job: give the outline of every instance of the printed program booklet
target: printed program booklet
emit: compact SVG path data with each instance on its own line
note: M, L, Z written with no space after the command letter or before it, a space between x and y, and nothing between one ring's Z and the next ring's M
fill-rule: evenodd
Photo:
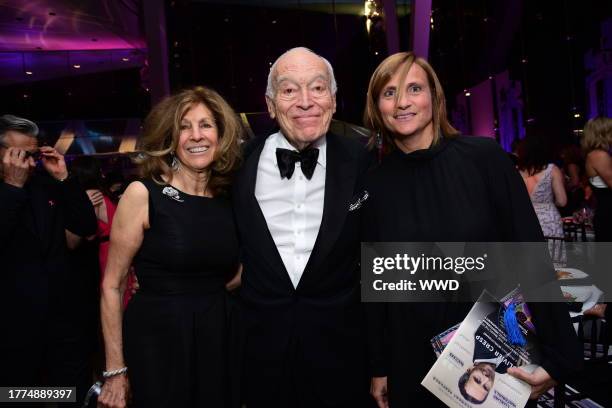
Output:
M423 380L421 384L450 407L477 407L490 408L494 407L523 408L527 402L532 389L528 384L505 373L509 367L520 367L529 372L533 371L541 360L536 342L535 329L531 321L530 313L519 291L515 290L503 298L501 302L485 291L474 305L462 323L449 329L432 339L432 345L436 354L440 351L440 356ZM525 347L511 344L507 337L504 322L504 311L513 302L520 332L526 341Z

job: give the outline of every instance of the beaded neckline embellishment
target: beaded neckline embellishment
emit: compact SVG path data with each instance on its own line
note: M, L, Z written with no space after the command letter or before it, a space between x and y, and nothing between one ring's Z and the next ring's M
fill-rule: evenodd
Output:
M162 193L166 195L172 199L178 202L184 202L184 201L180 196L179 192L174 188L169 186L163 188Z

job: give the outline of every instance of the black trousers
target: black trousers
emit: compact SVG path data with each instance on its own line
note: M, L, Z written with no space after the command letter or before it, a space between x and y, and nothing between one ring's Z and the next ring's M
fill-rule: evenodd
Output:
M274 358L263 358L256 347L245 346L244 366L242 382L243 392L243 402L247 408L371 408L376 406L374 401L369 394L369 379L364 374L361 381L355 381L349 392L346 385L338 387L345 379L337 377L337 381L326 384L322 392L321 387L321 379L310 368L312 364L302 354L299 342L293 339L288 348L288 354L279 354ZM355 358L362 357L356 354Z

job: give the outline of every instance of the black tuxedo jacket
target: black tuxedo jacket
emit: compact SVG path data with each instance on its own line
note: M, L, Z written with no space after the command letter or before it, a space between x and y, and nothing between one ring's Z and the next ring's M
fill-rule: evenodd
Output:
M241 293L243 304L245 343L245 385L252 392L270 393L270 380L275 384L275 398L281 406L296 406L292 401L280 402L284 398L291 398L291 393L277 387L293 387L286 381L299 381L298 387L308 383L309 392L316 393L320 406L347 406L363 384L365 347L362 333L363 325L359 286L359 209L349 211L349 205L359 198L361 178L368 166L369 160L365 147L359 141L327 133L327 159L323 216L317 239L298 286L294 288L276 247L254 193L258 164L266 138L255 139L247 149L244 166L234 182L233 201L242 248L243 271ZM256 396L251 401L264 401Z

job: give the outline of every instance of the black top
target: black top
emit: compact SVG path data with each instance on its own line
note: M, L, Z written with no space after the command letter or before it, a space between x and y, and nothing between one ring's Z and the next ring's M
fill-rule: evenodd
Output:
M44 331L51 318L66 320L67 315L73 316L78 310L74 303L74 291L83 289L76 287L70 272L67 256L66 229L81 237L95 234L97 226L95 212L86 194L74 178L59 183L44 172L32 176L21 189L0 181L0 256L2 263L0 270L0 316L10 329L0 340L22 345L26 341L40 341L39 333Z
M366 202L366 223L364 229L364 239L369 241L428 242L444 241L449 242L542 241L543 237L535 214L522 181L507 156L492 139L472 137L461 137L454 139L443 139L437 146L407 154L397 150L385 157L382 164L369 175L366 188L372 197Z
M612 189L608 188L601 188L592 186L592 189L595 195L597 201L597 205L594 220L593 219L594 225L595 239L599 242L612 242Z
M370 196L364 205L362 241L378 242L490 242L509 241L530 242L543 241L543 236L524 184L507 155L492 139L473 137L459 137L452 139L444 139L434 147L407 154L397 150L389 154L369 176L365 187ZM405 406L421 398L428 402L433 401L419 384L435 360L435 355L428 340L462 320L469 311L471 304L445 303L393 303L389 304L367 304L369 346L371 367L373 376L389 376L390 397L396 406ZM546 361L542 364L553 377L559 379L581 363L581 355L564 305L548 304L532 308Z
M140 286L140 290L164 294L172 294L210 292L223 289L225 281L236 271L238 255L238 241L230 201L222 197L210 198L190 195L170 186L159 185L151 180L142 180L149 191L149 229L145 231L142 244L134 260L134 265Z

